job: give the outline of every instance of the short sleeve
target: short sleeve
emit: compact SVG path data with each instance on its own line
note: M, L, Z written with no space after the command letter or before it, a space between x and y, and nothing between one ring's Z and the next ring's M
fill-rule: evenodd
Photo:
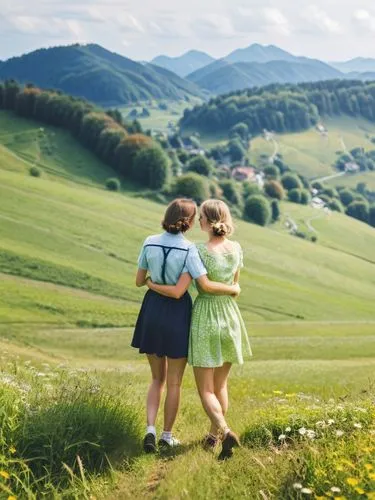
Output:
M199 254L198 250L195 245L194 245L189 248L185 266L183 272L188 272L194 280L202 276L207 274L207 271L203 263Z
M143 245L140 253L138 259L138 268L141 269L147 270L148 269L148 265L146 253L146 247L147 239L146 239Z

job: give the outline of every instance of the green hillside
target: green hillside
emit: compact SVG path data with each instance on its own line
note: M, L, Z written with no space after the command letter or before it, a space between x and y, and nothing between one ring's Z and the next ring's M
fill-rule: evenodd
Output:
M157 498L194 498L257 498L261 490L269 498L295 498L294 483L299 482L319 495L338 485L348 499L352 490L346 479L355 473L345 463L339 471L335 465L349 459L357 464L355 475L362 490L370 493L372 481L365 464L373 464L373 409L370 404L375 361L374 317L375 281L375 238L373 228L340 214L315 218L315 210L286 202L282 210L300 225L310 223L320 235L316 244L289 235L282 219L278 225L266 229L237 220L235 238L242 243L246 264L241 277L242 292L239 302L251 338L254 360L234 369L230 384L231 402L228 418L245 443L232 460L224 465L199 447L208 423L199 402L190 368L184 381L182 405L175 431L185 445L170 457L142 455L139 448L144 422L144 400L149 380L148 363L128 346L144 290L134 287L137 254L145 236L159 231L164 206L144 199L128 185L122 193L110 193L103 188L104 180L113 173L62 131L46 126L40 139L40 124L0 112L0 373L0 406L7 408L0 443L4 450L1 463L0 492L24 498L96 498L100 499ZM90 455L85 454L83 443L112 436L116 429L115 450L93 446L95 453L106 453L112 465L111 471L100 475L91 466ZM298 427L316 427L317 420L335 418L333 433L310 442L298 437ZM61 449L42 463L42 472L27 476L21 469L42 459L46 441ZM296 445L278 445L278 436L290 422L296 434ZM69 402L84 415L73 438ZM276 442L270 447L267 439L258 445L265 428L274 429ZM42 170L42 178L32 178L28 172L35 160ZM100 436L88 434L91 422L94 427L103 414ZM84 468L79 468L75 454L71 462L66 457L71 448L81 457ZM347 437L355 435L356 440L336 438L335 429L343 429ZM195 242L203 238L196 227L190 236ZM50 474L51 463L56 463L58 474ZM61 444L52 439L58 430ZM24 427L31 431L21 438ZM300 469L301 460L308 469Z
M115 53L111 52L96 44L80 45L74 45L41 49L0 63L0 80L14 79L22 83L32 82L39 87L50 89L59 89L71 95L85 98L93 102L106 106L110 106L154 99L167 99L178 100L201 95L201 90L194 84L163 68L149 64L144 65Z
M367 149L375 149L371 139L375 134L375 124L363 119L343 117L326 119L322 122L328 131L327 136L323 136L314 128L301 132L289 134L278 134L275 138L277 146L272 142L268 142L261 136L255 138L251 143L251 161L258 164L262 155L273 156L276 146L278 152L282 154L285 162L294 170L310 178L322 177L337 173L333 166L337 158L337 151L343 151L344 144L349 151L356 147L363 147ZM357 175L336 179L335 182L343 185L351 179L356 183ZM374 174L370 172L367 175L370 179Z

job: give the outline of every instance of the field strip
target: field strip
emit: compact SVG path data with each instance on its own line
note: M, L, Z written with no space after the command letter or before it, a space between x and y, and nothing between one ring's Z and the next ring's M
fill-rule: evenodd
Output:
M107 301L116 304L123 304L127 302L136 303L137 301L125 299L118 299L107 296L85 291L81 289L71 287L52 283L47 281L35 280L28 278L24 278L17 275L13 275L0 272L0 280L5 281L13 282L30 285L37 287L43 287L44 289L56 291L61 292L68 292L78 297L98 301Z

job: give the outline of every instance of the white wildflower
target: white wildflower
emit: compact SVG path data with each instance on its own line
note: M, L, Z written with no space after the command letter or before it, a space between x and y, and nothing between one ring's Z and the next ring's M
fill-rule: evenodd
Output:
M341 491L342 490L338 487L334 486L332 487L330 488L332 489L330 489L332 493L340 493Z
M330 419L326 422L328 422L328 425L332 425L336 422L332 419Z
M310 495L312 494L312 490L309 488L302 488L301 491L302 494Z
M294 483L293 486L294 489L298 490L302 490L303 487L302 484L298 483Z
M287 433L291 432L291 428L289 425L287 428L286 426L285 432Z
M336 430L336 436L339 437L343 436L344 435L344 431L340 430Z
M354 423L353 426L358 429L361 429L362 428L362 424L360 423Z
M309 429L309 430L306 431L306 435L309 439L313 439L317 436L316 435L315 431Z
M301 436L304 436L306 434L307 430L303 427L298 430L300 431L298 431Z
M326 425L325 421L318 421L317 423L316 421L316 426L319 427L324 428Z
M280 436L279 434L278 440L283 441L286 439L286 435L285 434L281 434Z

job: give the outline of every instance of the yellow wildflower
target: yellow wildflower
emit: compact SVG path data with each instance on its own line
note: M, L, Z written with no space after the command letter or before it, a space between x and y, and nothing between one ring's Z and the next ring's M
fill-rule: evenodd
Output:
M344 469L345 468L341 465L336 465L336 470L339 471L343 471Z
M296 397L295 396L297 395L294 393L288 393L284 395L288 398Z
M373 470L373 468L372 464L366 463L365 466L366 470L369 471Z
M4 478L5 479L9 479L10 477L9 473L5 471L1 470L0 472L0 476Z
M274 389L273 394L278 395L282 395L283 393L284 392L279 390L275 390Z
M375 480L375 473L370 473L369 476L371 480Z
M9 495L7 500L17 500L17 498L16 497L11 495L10 497Z
M353 489L359 494L362 495L366 492L361 488L361 487L357 487Z
M346 481L348 485L353 486L353 487L358 485L359 484L359 480L355 478L351 477L348 477Z
M16 452L16 448L13 446L12 445L9 449L9 451L11 454L15 454Z

